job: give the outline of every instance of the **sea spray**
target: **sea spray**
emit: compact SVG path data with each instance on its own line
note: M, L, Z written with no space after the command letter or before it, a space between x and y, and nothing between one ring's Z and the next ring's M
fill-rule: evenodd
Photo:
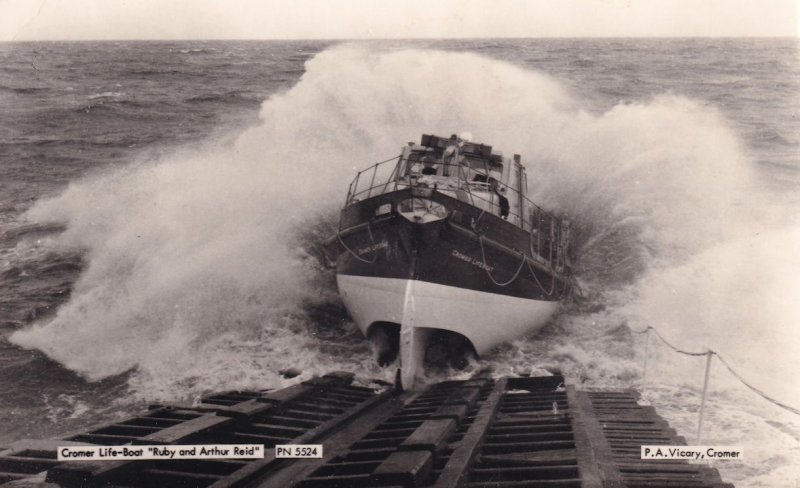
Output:
M559 346L509 360L526 369L556 363L585 371L587 381L629 383L637 376L631 339L619 328L628 316L618 311L638 298L638 283L656 263L678 263L738 235L753 209L742 202L758 196L752 185L751 168L734 132L713 106L670 92L593 114L553 77L476 55L417 50L383 51L345 45L322 52L307 63L304 76L294 87L263 102L260 124L242 133L234 143L204 146L200 152L185 148L154 161L75 183L59 197L38 203L27 216L34 221L66 221L67 227L56 245L83 249L87 265L68 302L51 318L13 335L14 343L37 348L91 380L134 369L130 382L136 394L166 396L218 387L270 386L279 382L277 371L289 365L313 372L345 367L363 374L392 375L372 365L365 345L356 339L351 324L338 324L341 347L332 350L310 330L308 309L321 302L336 302L335 291L299 237L319 214L332 215L341 204L342 194L356 170L397 153L399 145L425 132L444 135L469 129L476 139L524 156L534 200L575 221L574 261L590 302L565 315L532 342Z
M800 246L800 227L789 227L765 232L757 227L753 234L744 238L732 240L695 255L683 262L652 269L639 283L636 300L623 309L637 325L650 324L660 329L666 340L684 350L703 351L710 347L760 388L791 404L800 405L800 387L794 375L785 373L800 370L800 361L796 353L800 345L800 336L794 331L800 320L800 314L794 297L800 296L800 281L796 272L800 267L800 260L794 251ZM684 371L680 367L681 357L665 358L670 369ZM729 373L723 383L716 386L732 387L737 381Z

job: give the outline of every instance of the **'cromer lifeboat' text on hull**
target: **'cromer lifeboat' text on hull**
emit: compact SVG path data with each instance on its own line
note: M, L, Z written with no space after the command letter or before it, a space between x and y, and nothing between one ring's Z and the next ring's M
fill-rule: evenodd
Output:
M517 155L509 161L487 146L452 137L423 136L422 145L409 144L392 164L378 164L358 175L350 189L337 234L326 244L326 253L336 261L338 287L344 304L362 332L371 340L378 360L385 365L399 356L404 387L413 387L417 376L427 362L449 363L458 367L469 354L483 354L498 344L517 338L542 326L553 315L559 303L571 290L567 252L569 223L548 215L526 198L526 175Z

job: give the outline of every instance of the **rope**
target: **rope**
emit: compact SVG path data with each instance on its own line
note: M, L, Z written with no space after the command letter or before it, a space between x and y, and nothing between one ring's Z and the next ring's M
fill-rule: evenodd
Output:
M679 349L664 339L655 327L648 326L643 330L638 330L630 329L633 334L645 334L651 331L666 345L674 351L684 355L697 357L698 356L707 356L709 355L716 356L729 372L746 387L767 401L783 409L796 415L800 415L800 409L794 408L771 397L759 389L750 384L737 372L729 364L718 352L710 349L704 352L692 352Z
M491 272L486 267L484 270L494 284L501 287L510 285L518 277L523 265L527 265L530 272L536 282L536 284L548 297L552 296L556 286L556 281L554 276L549 292L545 290L532 268L526 257L524 252L520 252L522 260L519 264L517 271L511 279L502 284L497 282ZM474 220L472 224L472 229L478 236L478 241L481 245L481 259L483 259L484 266L489 266L486 262L486 252L483 248L483 237L478 231L478 223L486 212L485 210L481 209L481 212L478 216L477 220ZM564 291L568 290L565 283L564 287ZM534 254L532 250L530 254Z
M481 254L484 266L484 270L492 282L497 286L503 287L507 286L516 280L522 270L523 265L527 265L528 269L542 292L551 297L555 291L556 281L555 275L553 276L550 290L546 291L543 285L542 285L524 253L525 252L520 252L521 258L520 264L513 276L509 280L504 283L499 283L493 276L489 270L486 258L483 240L483 236L478 234L479 241L481 249ZM560 295L563 296L566 292L568 284L565 280L564 286Z
M554 275L551 283L551 287L549 292L546 291L537 276L530 264L530 263L526 261L529 271L533 277L542 292L544 292L548 297L552 296L555 290L555 285L556 281ZM532 256L539 256L539 254L533 250L533 234L532 230L529 234L529 249ZM566 293L569 283L567 280L564 280L564 285L558 297L563 297Z
M741 383L749 389L769 402L777 406L797 415L800 415L800 410L787 405L776 400L767 395L760 390L752 386L739 375L725 360L722 356L712 351L733 376L737 378Z
M686 351L678 348L667 341L655 328L648 326L648 330L652 330L661 341L670 348L676 352L684 355L697 357L701 356L705 356L710 353L715 354L714 350L710 350L702 352L696 352Z
M373 256L372 260L368 260L363 258L358 255L348 247L342 238L340 232L337 232L337 238L341 245L354 257L360 261L369 264L374 264L377 260L377 250L373 250ZM374 239L369 224L367 226L367 230L370 237L371 247L375 245Z
M545 290L543 286L536 275L530 264L526 261L529 270L540 289L543 292L550 298L555 290L555 286L556 280L554 275L552 275L551 287L549 292ZM564 290L566 290L566 284ZM562 293L563 296L563 290Z
M551 288L549 292L546 292L543 286L536 275L534 271L531 267L530 263L528 263L529 272L533 275L534 279L541 290L543 292L550 298L555 290L555 278L553 275L553 280L551 284ZM539 253L534 251L533 242L533 230L532 228L528 235L529 237L529 250L532 256L541 256ZM566 291L568 285L565 281L565 285L560 295L562 298ZM552 264L548 261L550 265L552 270ZM538 227L537 229L537 237L538 235ZM538 245L537 248L538 251Z
M522 258L519 266L511 279L502 284L497 281L488 269L483 240L483 236L477 231L477 223L486 211L482 210L477 220L473 222L473 231L478 235L483 263L487 268L484 269L491 281L497 286L504 287L512 283L519 275L524 265L527 265L529 271L533 277L541 291L549 297L555 293L556 280L554 275L552 280L550 290L547 291L538 278L527 259L524 252L519 252ZM561 292L560 297L565 294L569 283L565 281L564 286Z
M522 258L519 266L514 274L511 279L506 282L502 284L495 280L490 271L487 263L484 248L483 240L483 236L479 234L478 236L480 244L481 252L483 263L483 268L489 277L492 282L497 286L504 287L512 283L519 275L524 265L527 261L524 253L520 253Z

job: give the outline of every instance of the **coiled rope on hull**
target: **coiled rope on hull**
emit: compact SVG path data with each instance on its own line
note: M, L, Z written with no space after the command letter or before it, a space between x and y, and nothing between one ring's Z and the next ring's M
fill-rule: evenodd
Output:
M509 285L516 280L522 270L524 265L527 261L524 253L520 253L522 258L521 262L513 276L507 281L503 283L498 282L492 275L486 260L486 258L482 235L478 234L478 238L480 245L482 261L483 265L482 267L487 274L491 281L497 286L504 287Z
M512 277L507 281L501 283L494 277L489 269L490 267L487 262L484 243L483 241L484 237L475 229L473 229L477 235L480 246L483 268L489 278L496 286L503 287L507 286L514 282L519 276L524 265L527 265L528 270L542 293L549 298L555 295L557 277L552 277L550 289L546 290L531 265L527 257L524 252L519 252L521 259L520 264ZM565 294L569 284L565 279L564 285L558 297L562 297Z
M341 232L337 231L336 235L339 242L344 248L348 253L358 260L367 264L374 264L377 260L378 254L376 249L372 249L373 256L371 260L363 258L353 251L344 241L341 235ZM368 222L367 227L367 231L370 238L371 246L372 248L375 244L374 238L372 234L370 226Z

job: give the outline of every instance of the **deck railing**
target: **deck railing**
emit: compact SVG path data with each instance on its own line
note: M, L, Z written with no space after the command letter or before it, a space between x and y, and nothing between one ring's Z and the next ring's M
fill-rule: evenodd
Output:
M430 175L433 182L443 184L438 190L451 190L458 194L458 198L497 216L501 216L500 191L508 201L507 214L503 218L530 234L530 253L543 257L554 269L561 270L566 264L566 240L563 235L569 230L566 221L551 215L517 190L499 181L491 183L480 181L471 181L465 178L465 165L436 162L431 166L437 169L441 168L446 177ZM349 186L345 206L350 205L359 201L390 192L422 184L426 175L408 170L408 164L422 164L417 160L410 161L401 155L374 164L356 174ZM405 168L404 174L398 174Z

